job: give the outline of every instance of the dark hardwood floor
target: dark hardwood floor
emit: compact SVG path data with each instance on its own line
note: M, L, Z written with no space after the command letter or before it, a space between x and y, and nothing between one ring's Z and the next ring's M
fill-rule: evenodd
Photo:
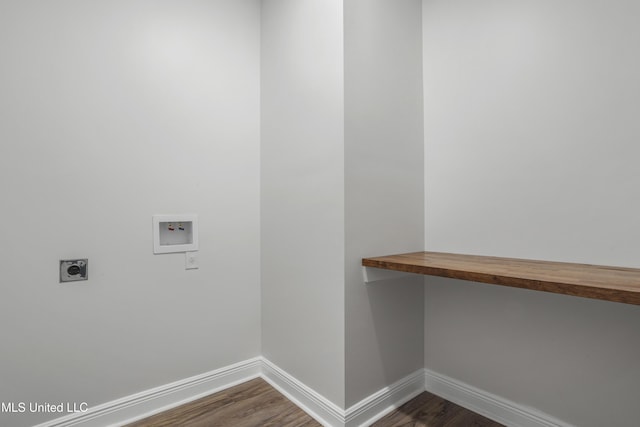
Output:
M321 425L278 392L261 378L257 378L247 382L186 404L129 425L128 427L254 427L260 426L287 427L315 427Z
M317 427L321 425L291 402L262 379L258 378L128 425L128 427L260 427L264 426L281 427ZM425 392L413 399L375 423L373 427L501 427L497 423L429 393Z
M373 424L372 427L472 427L502 427L502 425L494 421L461 407L460 406L427 392L424 392Z

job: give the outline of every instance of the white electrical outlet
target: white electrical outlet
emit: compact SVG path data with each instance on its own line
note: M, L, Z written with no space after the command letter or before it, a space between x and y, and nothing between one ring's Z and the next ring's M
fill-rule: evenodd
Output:
M185 269L198 269L199 267L199 261L198 254L197 250L192 252L185 252Z

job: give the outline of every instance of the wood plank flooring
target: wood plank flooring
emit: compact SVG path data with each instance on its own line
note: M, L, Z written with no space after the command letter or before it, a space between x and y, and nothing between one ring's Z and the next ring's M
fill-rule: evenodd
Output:
M278 392L260 377L247 382L128 425L127 427L253 427L269 426L278 427L320 427L321 425ZM425 392L413 399L375 423L373 427L502 427L497 423L429 393Z
M262 379L257 378L247 382L186 404L129 425L128 427L253 427L263 426L284 427L316 427L321 425L291 402Z
M484 427L503 427L501 424L461 407L460 406L427 392L424 392L373 424L372 427Z

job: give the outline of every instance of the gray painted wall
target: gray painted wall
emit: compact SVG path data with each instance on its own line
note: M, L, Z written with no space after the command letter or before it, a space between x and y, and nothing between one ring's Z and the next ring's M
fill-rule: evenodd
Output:
M0 402L86 402L92 406L260 355L259 236L259 3L255 1L61 1L6 1L0 3L0 185L2 229L0 233L0 322L3 326L0 362ZM198 213L200 220L200 270L185 271L183 254L153 255L151 219L154 213ZM58 259L89 257L89 281L76 284L58 284ZM0 414L0 424L20 427L60 415Z
M358 265L360 257L422 249L425 218L426 249L640 267L640 205L636 199L640 93L636 2L617 0L605 3L519 2L423 1L423 44L421 48L419 1L326 1L264 0L261 22L259 1L152 1L91 3L68 0L49 5L33 0L0 4L0 140L0 196L2 201L0 321L5 327L0 368L0 401L87 401L91 406L259 355L262 298L262 352L267 358L344 408L424 365L443 374L580 426L632 426L640 386L639 307L442 279L428 279L423 307L421 279L363 285ZM200 214L200 270L185 271L182 255L152 255L151 214L185 212ZM76 257L90 258L90 282L73 285L57 284L57 260ZM19 426L42 422L47 416L0 415L0 423ZM262 214L262 296L260 291L260 209ZM423 118L426 144L423 182L421 131ZM422 117L420 63L424 66L424 113Z
M262 352L266 358L339 406L344 406L344 157L343 33L342 0L264 0L262 7L262 134L261 159L262 307Z
M346 356L346 403L347 407L423 367L423 278L417 277L364 284L360 264L362 257L423 250L424 244L423 131L421 25L421 1L349 0L344 2L345 18L345 239Z
M640 122L637 118L640 105L640 60L637 54L640 34L636 19L640 11L638 2L619 0L611 2L579 2L526 1L517 3L425 0L423 4L424 44L426 209L426 246L429 250L640 267L640 202L637 195ZM640 393L639 342L640 307L442 279L426 280L425 367L579 426L628 426L637 424L637 397Z

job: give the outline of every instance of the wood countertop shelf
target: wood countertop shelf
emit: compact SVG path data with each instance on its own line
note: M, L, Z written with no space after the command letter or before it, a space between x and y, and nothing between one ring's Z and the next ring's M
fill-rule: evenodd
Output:
M417 252L371 258L363 258L362 266L472 281L596 299L631 304L640 305L640 269L557 262L432 252Z

